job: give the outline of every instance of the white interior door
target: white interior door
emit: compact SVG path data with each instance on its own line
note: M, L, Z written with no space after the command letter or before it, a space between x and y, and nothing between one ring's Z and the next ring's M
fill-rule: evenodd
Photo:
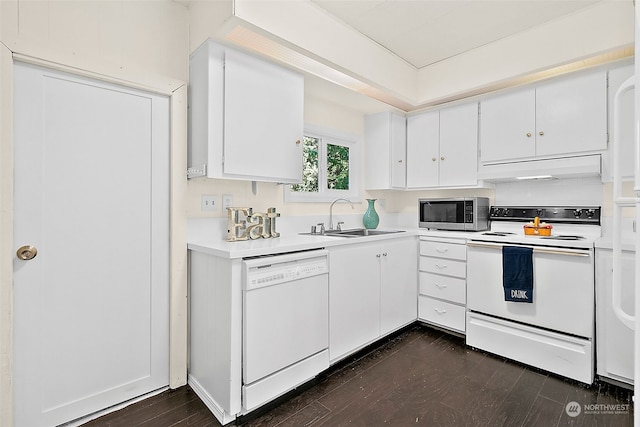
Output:
M14 394L16 427L58 425L168 385L169 161L169 106L167 98L16 62L14 78L15 214L14 230L15 248L30 244L38 249L32 260L14 259Z

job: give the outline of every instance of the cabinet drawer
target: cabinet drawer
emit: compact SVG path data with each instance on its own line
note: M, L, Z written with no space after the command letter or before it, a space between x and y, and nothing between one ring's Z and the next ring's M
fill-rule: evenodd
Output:
M437 258L421 256L419 268L422 271L451 276L462 278L466 278L466 261L461 261L441 258Z
M429 296L462 304L466 304L466 281L465 279L446 276L425 272L420 272L419 281L420 279L420 294Z
M450 329L465 333L465 315L466 311L465 307L449 303L421 295L419 298L419 319L423 321L431 323Z
M466 245L437 242L420 241L420 255L434 257L446 258L460 260L466 260Z

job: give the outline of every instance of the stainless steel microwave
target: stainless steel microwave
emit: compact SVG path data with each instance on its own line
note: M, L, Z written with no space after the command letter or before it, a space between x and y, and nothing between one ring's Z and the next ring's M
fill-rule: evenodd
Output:
M489 199L485 197L471 197L467 198L454 198L418 199L419 223L419 227L425 228L447 230L472 231L480 231L489 229Z

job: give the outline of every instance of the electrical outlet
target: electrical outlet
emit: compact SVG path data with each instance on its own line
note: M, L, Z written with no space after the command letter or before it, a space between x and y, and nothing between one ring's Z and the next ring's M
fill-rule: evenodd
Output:
M202 195L201 198L201 210L204 211L217 211L219 210L218 203L218 196L216 195Z
M233 196L228 194L224 194L222 197L222 208L225 209L233 206Z
M381 210L385 210L386 204L386 199L382 198L380 199L378 199L378 203L379 207Z

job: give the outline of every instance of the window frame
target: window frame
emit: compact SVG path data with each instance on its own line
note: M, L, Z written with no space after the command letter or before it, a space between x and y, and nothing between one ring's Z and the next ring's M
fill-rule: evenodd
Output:
M285 184L283 190L285 203L298 202L330 202L338 198L346 198L354 202L361 202L359 165L361 160L359 139L357 136L334 130L318 126L310 125L304 125L304 136L315 138L319 139L318 156L318 192L295 192L291 191L291 184ZM331 190L327 189L327 144L338 145L349 148L349 190Z

